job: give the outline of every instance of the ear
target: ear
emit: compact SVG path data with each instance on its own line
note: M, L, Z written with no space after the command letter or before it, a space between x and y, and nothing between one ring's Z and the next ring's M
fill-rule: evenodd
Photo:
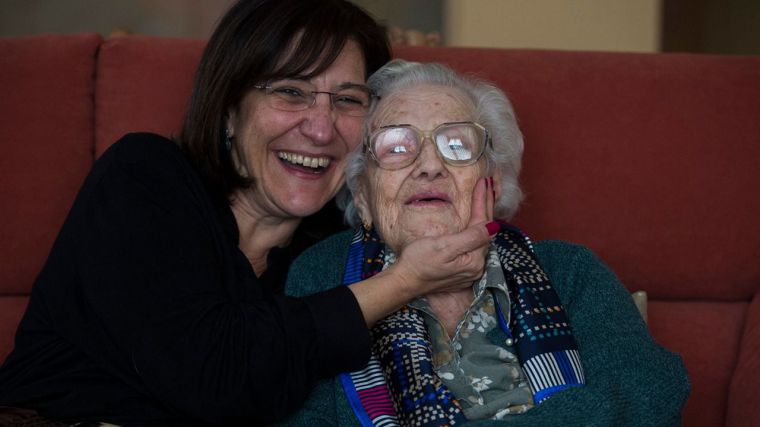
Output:
M353 195L353 200L358 212L361 219L364 224L371 225L373 224L373 218L366 195L367 183L360 179L358 191Z
M234 168L241 177L245 178L249 177L245 162L241 160L242 152L241 141L235 140L234 139L236 135L237 113L235 108L230 107L227 112L227 115L225 121L225 133L226 137L233 141L231 145L228 149Z
M493 188L495 195L494 202L494 206L498 202L502 189L502 174L500 169L496 168L493 172L491 176L493 177Z
M236 115L236 111L234 108L230 107L227 112L227 115L225 124L225 128L227 132L227 136L230 138L233 138L235 134L235 125L237 122Z

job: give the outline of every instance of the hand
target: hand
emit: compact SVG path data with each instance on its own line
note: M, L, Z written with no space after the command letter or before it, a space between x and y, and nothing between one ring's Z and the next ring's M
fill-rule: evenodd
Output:
M492 181L486 178L479 181L473 191L471 216L467 228L456 234L418 239L406 247L394 265L372 277L349 286L361 309L368 327L418 296L438 292L455 292L469 287L482 276L485 264L485 257L496 222L491 222L494 201Z
M409 294L413 297L435 292L454 291L471 286L473 282L481 277L484 271L485 259L491 236L486 225L493 217L494 194L491 177L479 180L474 189L472 197L472 210L468 227L459 233L437 237L423 238L411 243L404 249L397 262L389 270L406 284Z

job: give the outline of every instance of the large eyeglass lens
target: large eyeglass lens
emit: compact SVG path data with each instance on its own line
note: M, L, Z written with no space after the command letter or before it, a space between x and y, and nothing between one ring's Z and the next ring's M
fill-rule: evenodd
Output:
M485 138L484 132L479 128L471 124L453 124L443 126L438 128L435 133L435 140L438 150L444 158L448 160L453 164L466 164L473 161L480 155Z
M387 168L402 167L412 162L417 156L419 147L418 136L414 129L403 127L394 127L383 130L374 136L372 140L372 149L375 156L380 165Z
M473 123L452 123L441 125L434 130L432 135L436 148L446 162L453 165L462 166L474 163L482 153L486 140L486 130ZM392 126L378 131L371 139L370 146L373 154L381 167L388 169L399 169L411 164L418 157L423 137L423 133L412 126Z
M340 89L336 92L325 92L315 91L313 87L304 82L294 81L283 81L270 84L267 91L270 107L285 111L301 111L310 108L315 102L316 95L324 93L330 96L333 107L340 113L355 116L363 116L367 114L372 98L368 89L362 86L350 86Z

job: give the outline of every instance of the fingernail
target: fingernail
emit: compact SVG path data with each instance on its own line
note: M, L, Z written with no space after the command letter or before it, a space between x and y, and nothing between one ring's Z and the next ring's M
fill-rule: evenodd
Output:
M488 231L489 235L493 236L494 235L500 230L500 226L498 222L496 221L491 221L485 225Z

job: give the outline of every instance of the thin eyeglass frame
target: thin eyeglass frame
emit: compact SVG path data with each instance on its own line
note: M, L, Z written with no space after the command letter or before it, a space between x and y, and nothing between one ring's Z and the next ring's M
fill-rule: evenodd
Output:
M478 162L485 152L486 148L493 148L492 139L490 133L487 128L476 122L470 121L457 121L453 122L445 122L437 126L433 129L424 131L411 124L394 124L381 126L372 132L369 136L365 138L364 149L369 152L374 160L381 169L390 170L397 170L402 169L414 163L420 155L422 151L422 146L427 138L432 143L439 158L445 163L454 166L461 167L473 165ZM460 162L456 164L456 160L448 158L442 154L434 137L437 131L443 127L454 125L473 125L484 133L484 141L481 149L478 155L469 160L464 163ZM416 155L407 162L399 166L389 167L383 165L378 158L372 146L372 142L381 132L394 128L405 128L414 130L420 139L419 146Z
M359 114L351 114L340 108L336 107L335 99L340 93L328 91L308 90L303 90L304 95L309 94L306 98L311 100L308 104L304 104L304 108L299 108L287 109L275 107L271 101L272 97L279 96L273 91L278 88L272 87L272 83L253 85L253 88L264 91L265 95L270 98L269 106L279 111L292 112L296 112L305 111L313 107L316 103L316 95L321 94L325 94L329 96L331 108L341 114L353 117L366 117L374 104L381 98L369 88L363 85L355 84L346 85L345 87L354 87L366 91L369 96L369 100L366 108Z

